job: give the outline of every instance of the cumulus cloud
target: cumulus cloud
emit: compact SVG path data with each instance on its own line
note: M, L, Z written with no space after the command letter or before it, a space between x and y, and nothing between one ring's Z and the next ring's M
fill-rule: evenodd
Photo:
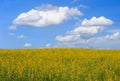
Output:
M120 44L120 33L118 32L114 32L113 34L109 34L104 36L97 37L93 37L88 39L82 39L78 38L80 39L72 42L72 41L67 42L69 41L65 42L66 41L62 42L64 41L60 42L59 42L53 47L78 47L93 48L111 48L109 49L115 48L119 48L117 44Z
M109 41L107 42L111 41L118 40L120 39L120 33L118 32L113 32L115 33L105 35L105 36L96 37L92 38L89 39L89 42L94 42L92 41L96 42Z
M77 2L79 0L72 0L71 4L72 2L72 4Z
M48 43L47 42L46 47L50 48L48 47L51 47L51 45L52 44Z
M90 38L96 34L103 30L103 27L99 26L92 26L88 27L80 26L70 31L66 32L66 35L64 36L58 35L60 36L56 36L56 40L60 42L66 42L77 41L82 39L86 39L85 40Z
M10 25L9 30L16 30L16 26L11 26Z
M9 33L10 36L15 36L15 33Z
M88 6L81 4L80 3L79 8L88 8Z
M94 35L98 33L103 30L103 26L92 26L86 27L82 26L78 26L78 27L68 32L67 33L67 34L72 35L80 35L81 38L85 39L89 38Z
M56 40L60 42L69 42L78 40L80 37L80 35L69 35L63 36L59 35L61 36L56 36Z
M110 40L108 39L112 40L116 40L120 38L120 33L118 32L116 32L111 35L107 35L103 38L106 39L107 39Z
M25 38L25 35L20 35L16 37L22 39Z
M30 43L26 43L25 42L24 47L31 47L33 45Z
M120 29L114 29L116 28L107 30L108 33L120 32Z
M87 43L87 45L92 47L95 48L113 48L111 49L115 48L119 48L118 44L120 44L120 33L118 32L114 32L114 33L103 36L99 37L97 37L89 39L89 43Z
M119 35L119 33L118 32L113 34L114 35L107 35L107 36L99 38L100 37L94 38L96 34L97 34L104 30L104 26L105 27L109 25L112 25L113 23L113 21L102 16L97 18L95 17L93 17L89 20L87 20L88 24L84 22L86 22L86 20L84 19L79 26L70 31L66 32L67 33L63 36L60 35L56 36L56 40L58 41L58 45L60 46L64 45L63 46L67 45L68 46L76 46L82 44L80 45L84 44L84 46L91 42L92 42L98 39L102 39L104 38L104 40L107 39L113 39L113 40L117 38ZM97 21L99 22L96 22Z
M90 20L86 19L83 20L81 24L81 25L86 26L103 26L112 25L113 23L113 21L104 17L105 16L102 16L98 18L94 17L93 16Z
M73 18L77 16L81 16L83 14L76 8L70 8L66 6L64 7L60 7L49 5L45 5L38 7L34 9L31 9L30 11L22 13L12 22L17 25L22 25L36 27L41 27L46 26L59 24L66 20Z
M85 18L81 23L80 26L79 26L76 28L72 30L67 32L66 35L67 36L58 36L57 35L56 40L61 42L62 41L69 41L67 42L72 41L80 39L88 39L92 37L94 35L98 33L103 30L106 25L110 25L113 23L109 23L112 22L113 22L113 21L102 16L98 18L94 17L93 17L89 20L86 21L89 22L87 26L87 23L84 22L86 22ZM94 20L94 24L93 22ZM111 21L109 22L107 21ZM97 21L99 22L96 22ZM106 23L103 23L104 22ZM89 24L90 23L92 24Z

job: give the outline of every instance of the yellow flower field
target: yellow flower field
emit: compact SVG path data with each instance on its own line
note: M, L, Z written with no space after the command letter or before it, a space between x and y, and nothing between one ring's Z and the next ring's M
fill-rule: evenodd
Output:
M98 50L88 49L70 48L57 48L51 49L53 48L49 49L30 49L2 50L1 48L0 53L0 81L120 81L120 50Z

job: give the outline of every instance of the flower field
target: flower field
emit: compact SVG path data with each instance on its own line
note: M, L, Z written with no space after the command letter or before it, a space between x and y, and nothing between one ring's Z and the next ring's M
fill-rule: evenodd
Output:
M52 49L23 49L9 50L5 50L1 49L0 52L0 81L120 81L120 50L98 50L88 49L70 48L56 48Z

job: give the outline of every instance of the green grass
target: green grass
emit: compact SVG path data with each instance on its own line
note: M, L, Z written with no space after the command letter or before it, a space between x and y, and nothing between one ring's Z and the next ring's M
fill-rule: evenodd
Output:
M100 50L84 49L80 49L76 48L76 49L71 48L65 49L67 48L57 48L55 49L28 49L4 50L0 50L0 81L120 81L120 50Z

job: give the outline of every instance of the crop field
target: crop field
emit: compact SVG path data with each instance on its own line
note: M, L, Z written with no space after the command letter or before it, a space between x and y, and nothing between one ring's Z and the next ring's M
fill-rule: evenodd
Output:
M98 50L88 49L70 48L56 48L52 49L23 49L9 50L5 50L1 49L0 52L0 81L120 81L120 50Z

